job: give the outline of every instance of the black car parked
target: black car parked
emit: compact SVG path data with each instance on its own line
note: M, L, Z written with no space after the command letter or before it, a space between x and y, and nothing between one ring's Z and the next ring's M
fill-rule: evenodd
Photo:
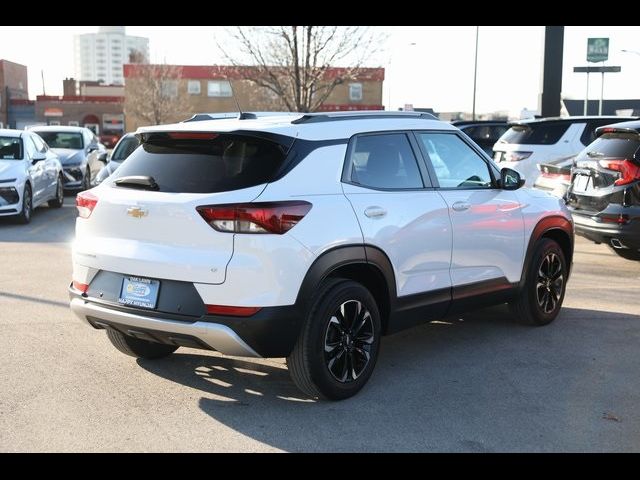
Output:
M493 157L493 146L502 135L510 128L506 121L454 121L450 123L464 132L468 136L491 157Z
M629 121L601 127L596 130L597 138L576 157L571 173L571 185L567 193L567 204L572 213L575 224L575 233L598 243L605 243L611 246L617 254L624 258L640 261L640 121Z

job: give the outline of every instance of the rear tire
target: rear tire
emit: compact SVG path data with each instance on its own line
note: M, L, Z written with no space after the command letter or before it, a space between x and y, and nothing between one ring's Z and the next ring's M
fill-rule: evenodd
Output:
M524 286L513 301L509 305L510 309L516 320L524 324L540 326L549 324L556 318L561 308L565 293L568 272L564 254L557 242L548 238L542 238L536 243Z
M26 184L24 189L22 203L22 210L18 215L16 219L18 224L26 224L30 223L33 211L32 194L31 188L29 184Z
M640 250L628 249L612 249L616 254L622 258L629 260L631 260L640 261Z
M151 359L156 359L165 357L176 351L178 347L159 343L152 342L125 335L113 329L109 328L107 331L107 335L112 344L122 353L138 358Z
M63 181L62 176L59 176L56 187L56 197L48 202L49 207L54 208L60 208L63 206L64 198L64 192Z
M362 285L354 281L342 279L331 279L322 284L310 302L311 307L293 351L287 359L287 364L292 379L298 388L308 396L334 400L346 399L356 394L366 383L370 377L375 366L380 346L381 324L378 307L371 293Z

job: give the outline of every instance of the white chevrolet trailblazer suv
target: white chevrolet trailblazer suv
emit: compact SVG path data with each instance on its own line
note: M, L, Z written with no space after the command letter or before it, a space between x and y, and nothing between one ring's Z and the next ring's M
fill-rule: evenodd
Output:
M561 200L544 192L523 188L518 172L499 168L457 128L417 112L353 112L323 114L244 114L232 119L200 115L179 124L140 128L137 132L141 144L115 173L97 187L78 195L70 308L93 327L104 330L117 349L134 357L155 358L167 356L181 346L215 350L231 356L284 357L296 386L310 396L331 399L352 397L369 380L378 357L381 336L421 323L481 306L508 303L519 320L535 325L548 324L560 313L572 259L574 231L571 217Z

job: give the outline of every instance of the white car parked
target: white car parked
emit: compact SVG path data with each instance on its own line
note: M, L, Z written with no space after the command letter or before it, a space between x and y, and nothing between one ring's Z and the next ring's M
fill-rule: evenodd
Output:
M47 202L52 207L58 208L62 206L64 198L63 191L62 166L58 158L38 135L28 131L4 129L0 129L0 216L16 216L19 223L30 223L33 209Z
M549 324L560 312L573 254L573 223L562 200L523 186L517 171L501 170L460 130L429 115L415 112L349 112L325 114L284 114L260 117L246 112L240 118L195 121L138 129L141 145L102 184L77 196L78 216L73 251L73 280L69 290L71 310L95 328L104 329L117 350L136 357L157 358L169 355L180 346L208 349L235 356L285 357L295 384L309 396L340 399L354 395L368 381L377 360L381 335L480 306L509 302L519 320L535 325Z
M510 127L494 145L494 160L499 166L513 169L519 172L526 180L528 186L533 186L541 172L536 165L559 158L577 154L594 140L596 128L618 122L637 119L633 117L603 116L576 116L574 117L551 118L524 120L510 123Z

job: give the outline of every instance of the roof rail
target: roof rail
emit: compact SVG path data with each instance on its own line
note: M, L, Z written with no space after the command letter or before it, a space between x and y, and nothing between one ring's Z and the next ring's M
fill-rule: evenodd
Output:
M297 119L292 121L293 124L310 123L316 123L345 120L364 119L404 118L409 118L431 120L438 120L438 118L430 113L410 111L368 111L359 111L316 113L308 113Z
M294 112L269 112L265 111L263 112L231 112L209 113L201 113L195 114L190 118L181 123L210 120L233 119L244 120L270 116L298 116L302 114Z

